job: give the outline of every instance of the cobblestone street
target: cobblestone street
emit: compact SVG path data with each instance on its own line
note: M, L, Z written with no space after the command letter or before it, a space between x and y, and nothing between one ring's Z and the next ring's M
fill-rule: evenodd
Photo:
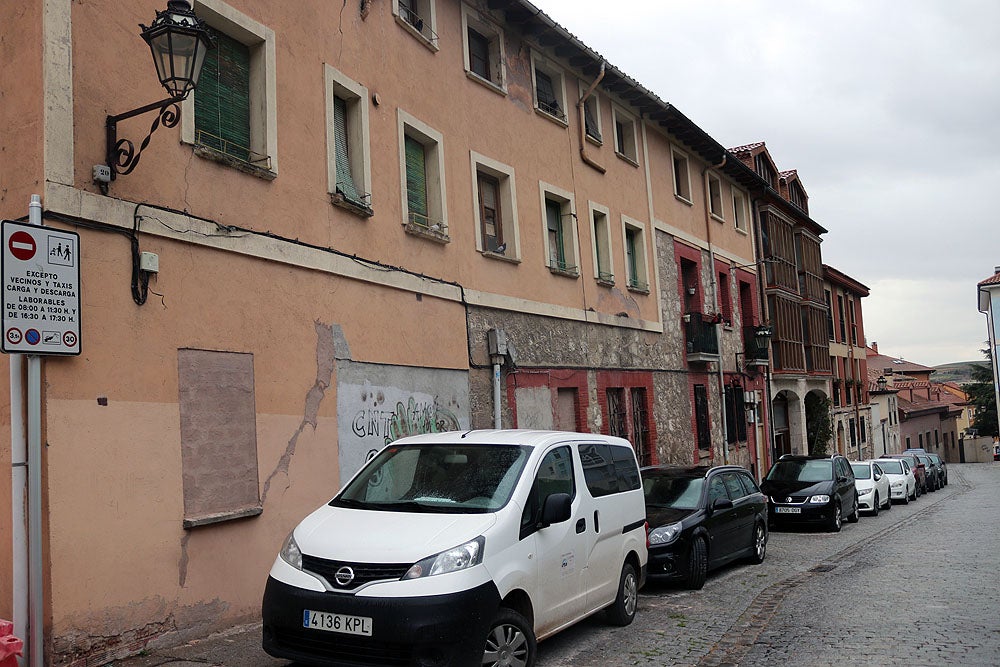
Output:
M599 614L539 644L538 667L620 667L632 665L755 666L862 664L922 666L943 665L1000 665L1000 464L951 465L949 487L844 527L840 533L813 531L771 533L766 561L760 565L736 565L711 574L703 590L691 592L649 583L642 591L638 616L630 627L608 627ZM282 667L289 663L267 657L260 648L259 624L177 648L155 650L143 657L113 663L117 667L207 667Z

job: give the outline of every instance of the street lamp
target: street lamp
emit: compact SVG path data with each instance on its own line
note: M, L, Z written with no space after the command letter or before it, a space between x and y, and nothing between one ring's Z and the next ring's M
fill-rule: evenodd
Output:
M884 392L886 389L888 383L886 378L881 374L876 381L877 390L880 392Z
M149 27L140 24L142 38L149 46L160 82L170 97L106 119L106 164L94 168L94 180L100 184L102 193L106 194L109 182L119 175L129 174L137 166L142 152L148 144L152 135L161 124L166 127L174 127L180 119L180 110L178 106L196 86L207 51L214 47L214 39L204 22L195 15L188 0L168 0L166 10L156 12L156 17ZM132 141L117 138L117 122L157 110L157 116L137 152Z

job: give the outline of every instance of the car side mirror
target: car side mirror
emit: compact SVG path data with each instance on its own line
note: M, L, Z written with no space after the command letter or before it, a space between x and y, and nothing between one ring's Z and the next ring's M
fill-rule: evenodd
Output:
M730 509L734 507L732 500L728 498L718 498L712 503L711 508L712 512L721 510Z
M546 497L543 507L540 522L540 527L543 528L553 524L560 523L569 520L572 514L572 510L571 506L572 500L570 495L566 493L553 493Z

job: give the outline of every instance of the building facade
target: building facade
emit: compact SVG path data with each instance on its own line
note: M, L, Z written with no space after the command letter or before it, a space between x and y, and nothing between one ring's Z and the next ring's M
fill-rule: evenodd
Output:
M174 109L118 120L116 136L133 142L108 146L107 117L161 98L136 28L162 6L151 0L128 4L44 1L2 11L11 57L4 69L3 150L19 158L0 163L3 217L21 218L33 193L41 195L44 226L80 234L81 354L42 361L44 639L48 665L102 664L156 642L176 641L256 618L266 573L285 535L307 512L326 501L377 449L406 434L493 426L601 431L630 438L642 463L737 463L762 473L769 464L772 402L794 405L775 426L784 448L805 443L800 400L829 386L829 355L810 323L824 321L818 227L795 199L794 176L767 181L674 108L615 68L525 0L367 0L340 8L314 0L278 4L251 0L194 0L194 9L217 36L196 91ZM0 616L20 620L24 541L3 539L0 548ZM18 397L3 389L3 454L17 450ZM0 536L13 533L15 502L0 501ZM775 375L767 373L767 324L777 324ZM766 286L759 281L758 243L770 261ZM3 480L0 498L21 498L22 487ZM95 166L116 167L113 181L100 177ZM806 313L808 339L795 326Z
M868 287L832 267L823 265L825 299L828 310L827 326L832 370L832 414L833 450L850 458L860 460L875 456L876 444L873 437L876 422L870 402L868 372L861 300L869 295Z

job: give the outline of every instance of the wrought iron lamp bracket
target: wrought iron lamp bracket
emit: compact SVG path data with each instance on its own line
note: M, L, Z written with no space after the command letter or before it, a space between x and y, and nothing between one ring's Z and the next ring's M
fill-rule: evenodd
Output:
M106 160L111 172L111 180L115 180L117 175L126 175L132 172L139 162L142 152L149 144L152 134L161 126L169 128L175 127L181 118L179 105L187 96L182 95L158 101L121 114L106 117ZM126 138L118 139L117 124L120 122L155 110L157 114L150 127L149 131L136 150L135 145L131 140ZM107 184L103 182L102 189L106 195Z

